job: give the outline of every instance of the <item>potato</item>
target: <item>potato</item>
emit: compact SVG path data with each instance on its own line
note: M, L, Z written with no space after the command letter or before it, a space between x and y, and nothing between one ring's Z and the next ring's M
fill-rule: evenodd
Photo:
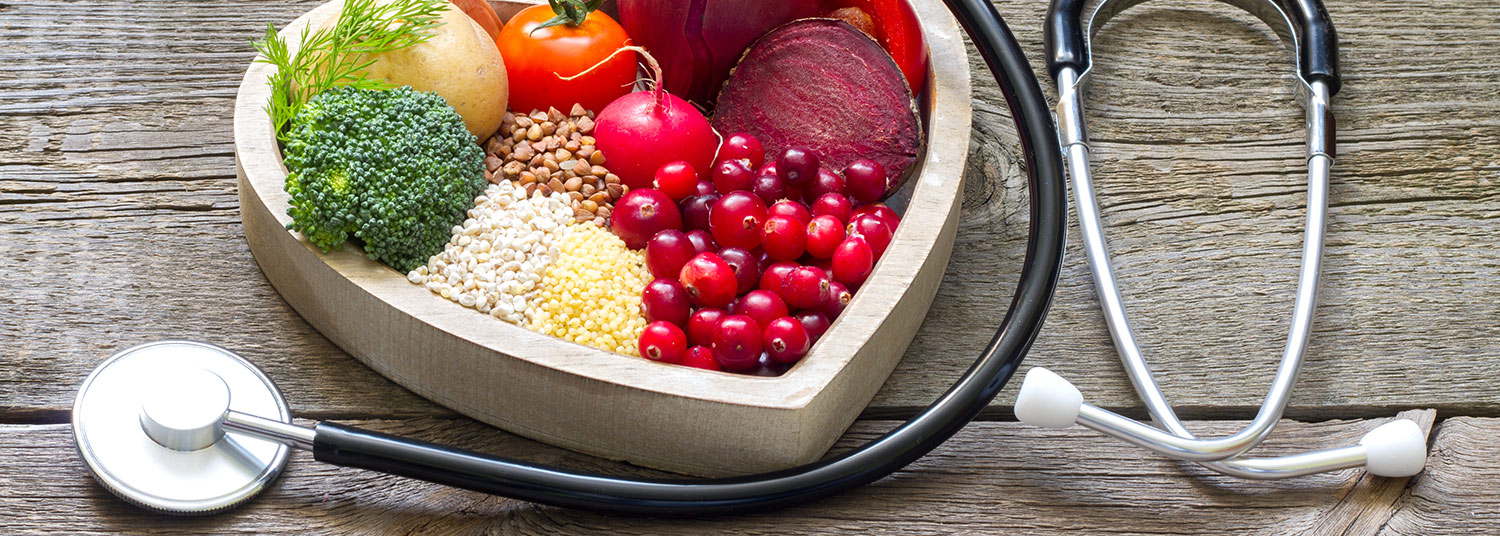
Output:
M395 85L408 85L417 90L434 92L443 97L464 120L468 129L482 143L499 128L507 108L508 92L507 73L501 56L493 40L483 28L460 9L451 5L441 13L442 24L433 30L434 35L425 42L398 50L372 56L377 61L369 68L368 78L383 79ZM336 17L324 22L323 26L332 27L337 21Z

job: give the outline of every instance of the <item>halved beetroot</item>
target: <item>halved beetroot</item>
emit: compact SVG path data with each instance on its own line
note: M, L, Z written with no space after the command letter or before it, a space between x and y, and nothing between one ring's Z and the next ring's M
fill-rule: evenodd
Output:
M894 178L886 195L893 193L910 174L925 142L914 98L897 65L878 43L848 23L832 19L801 19L779 27L752 44L733 71L718 100L713 125L720 132L748 132L761 140L769 156L793 146L813 150L825 165L838 172L857 159L878 161Z

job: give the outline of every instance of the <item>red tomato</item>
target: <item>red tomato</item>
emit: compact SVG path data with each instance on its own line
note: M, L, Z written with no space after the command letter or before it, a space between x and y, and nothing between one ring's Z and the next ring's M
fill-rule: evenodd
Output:
M499 16L487 0L451 0L451 3L458 7L483 28L493 40L497 38L502 25Z
M533 30L556 15L550 6L543 4L522 10L501 28L497 42L507 70L509 86L509 108L518 113L528 113L534 109L545 110L552 106L566 114L576 102L591 111L598 112L611 102L631 90L637 74L634 52L621 53L584 75L571 80L562 80L588 70L631 42L625 31L614 19L599 11L590 12L579 27L564 24Z
M928 61L927 48L917 16L907 0L824 0L824 14L829 15L841 8L856 8L866 16L873 27L872 36L892 57L906 78L914 93L920 92L926 84ZM872 28L865 27L863 17L842 14L833 16L848 21L868 33Z

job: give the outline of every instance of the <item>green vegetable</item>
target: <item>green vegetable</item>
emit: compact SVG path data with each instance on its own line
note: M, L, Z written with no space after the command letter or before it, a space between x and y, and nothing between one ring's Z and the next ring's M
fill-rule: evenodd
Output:
M367 255L405 273L427 262L430 256L443 250L453 227L462 223L475 198L486 189L483 151L458 114L438 95L405 87L382 91L339 86L313 97L293 118L285 138L285 163L289 171L285 185L289 198L290 229L298 232L325 251L341 247L352 236L363 242Z
M438 13L449 8L448 0L346 0L336 24L313 32L306 26L301 33L299 50L294 56L272 25L268 24L264 40L253 43L264 58L256 60L277 66L277 72L268 79L273 91L267 109L279 138L285 143L283 128L313 96L335 87L347 86L364 89L390 89L395 86L385 81L365 78L365 73L375 60L362 58L411 46L425 41L432 36L431 30L440 25Z

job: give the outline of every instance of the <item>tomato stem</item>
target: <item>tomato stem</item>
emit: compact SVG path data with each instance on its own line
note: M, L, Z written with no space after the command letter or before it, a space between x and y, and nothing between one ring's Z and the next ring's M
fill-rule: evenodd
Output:
M544 22L530 30L530 34L541 29L565 24L571 27L579 27L584 23L590 13L599 9L604 0L548 0L556 16Z

